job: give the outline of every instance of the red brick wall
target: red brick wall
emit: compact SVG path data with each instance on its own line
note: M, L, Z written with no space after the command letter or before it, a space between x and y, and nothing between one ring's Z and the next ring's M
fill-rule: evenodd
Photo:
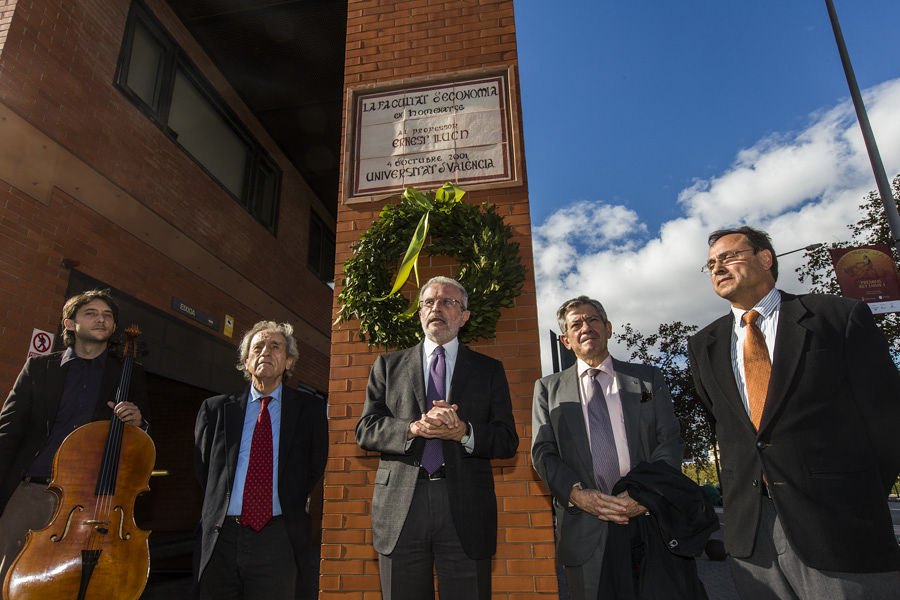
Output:
M523 599L556 594L549 499L529 463L532 384L541 375L527 186L506 184L468 193L465 201L493 203L511 226L527 273L522 295L516 299L515 307L502 311L495 339L477 343L473 348L503 361L509 382L520 444L516 458L494 462L499 517L498 550L493 563L493 590L495 598ZM517 61L512 0L425 2L421 0L366 0L349 2L345 86L355 86L485 67L515 66ZM374 599L380 597L376 554L371 545L370 519L372 487L378 456L361 451L355 444L354 429L363 405L368 372L379 352L358 341L355 322L333 328L330 397L331 454L326 474L320 599ZM384 202L340 205L337 226L337 281L354 242L370 226ZM446 260L430 264L427 259L420 261L420 275L447 274ZM519 104L518 91L513 84L513 103ZM349 189L350 181L342 181L342 190Z
M330 334L331 290L306 267L308 221L311 207L326 219L328 214L297 172L193 40L163 0L148 0L147 4L252 133L283 170L278 236L271 235L113 85L130 0L45 0L30 2L0 1L0 42L5 42L0 55L0 102L81 160L86 168L96 172L170 224L173 237L186 236L326 337ZM226 313L236 317L236 334L262 316L233 299L227 290L218 289L117 227L101 225L97 215L88 216L73 189L67 207L82 219L83 229L67 227L54 211L62 200L54 196L49 207L7 187L3 189L4 246L0 252L4 272L0 288L0 315L34 311L21 325L7 320L0 326L15 329L15 339L4 335L0 345L0 391L8 388L23 356L22 332L41 322L52 331L64 294L66 274L58 265L62 256L89 257L88 273L171 314L170 297L176 295L220 319ZM304 354L296 375L323 390L327 385L328 355L302 347ZM21 291L40 300L38 305L24 307L11 295Z
M58 330L69 274L60 262L62 257L79 256L83 261L79 270L96 279L114 284L119 289L157 307L168 307L173 290L190 290L192 301L215 314L232 313L236 322L247 326L264 317L247 308L233 303L223 292L202 280L181 265L146 245L108 220L61 191L55 189L47 206L0 179L0 357L0 382L4 391L11 387L25 359L33 327L53 332ZM328 370L326 359L317 363L311 360L312 370L303 374L308 376ZM313 352L301 343L301 356L312 358Z

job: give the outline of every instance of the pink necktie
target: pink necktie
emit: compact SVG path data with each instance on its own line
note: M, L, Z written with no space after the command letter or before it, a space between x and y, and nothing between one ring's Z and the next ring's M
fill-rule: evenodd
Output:
M267 406L272 397L262 397L261 402L261 409L253 433L248 467L244 485L241 518L242 525L251 527L256 531L260 531L272 517L273 459L272 436L272 426Z

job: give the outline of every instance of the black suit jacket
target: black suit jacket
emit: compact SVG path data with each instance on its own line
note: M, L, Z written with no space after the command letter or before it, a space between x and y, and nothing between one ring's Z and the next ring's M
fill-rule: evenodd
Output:
M761 507L760 483L764 475L788 540L805 564L814 568L847 572L878 572L898 569L900 557L885 496L900 470L900 443L896 432L900 417L900 377L866 304L834 296L818 295L795 296L783 292L766 403L757 434L739 396L731 364L732 314L722 317L693 336L689 342L690 361L698 394L714 418L722 461L722 483L726 512L725 546L732 555L743 558L751 555Z
M608 522L568 504L573 485L580 482L584 488L596 489L591 451L580 398L576 364L564 371L547 376L535 382L532 416L532 456L534 467L552 494L559 535L557 544L559 560L566 566L583 565L599 547L602 551L606 545ZM658 368L642 364L623 362L613 359L625 425L631 463L662 461L679 470L684 450L671 398L662 373Z
M0 413L0 514L16 487L22 480L28 468L49 437L59 408L69 363L64 366L60 364L63 352L57 352L46 355L31 357L26 362L6 400ZM106 361L100 391L94 413L94 421L112 418L112 411L107 405L107 401L114 401L122 369L122 362L110 353ZM145 412L147 395L145 374L142 367L135 363L133 368L128 400L136 404L141 410Z
M278 464L278 496L298 567L303 559L310 532L310 520L306 509L308 496L324 472L328 453L328 431L325 402L316 396L283 386L282 391ZM241 392L207 398L200 407L195 426L195 472L204 491L201 521L201 551L196 575L198 582L213 552L229 504L241 441L244 417L250 390L249 385Z
M496 551L497 517L493 473L489 459L512 457L516 452L518 441L505 371L499 361L468 349L460 344L447 401L458 406L459 418L472 424L475 451L469 455L459 442L443 440L443 449L453 522L465 553L473 560L490 558ZM376 552L389 555L394 549L412 500L424 444L424 438L418 438L406 449L408 426L425 412L426 400L423 365L423 343L411 348L379 356L374 363L369 379L363 412L356 428L356 441L363 449L382 453L375 479L372 513L373 541Z

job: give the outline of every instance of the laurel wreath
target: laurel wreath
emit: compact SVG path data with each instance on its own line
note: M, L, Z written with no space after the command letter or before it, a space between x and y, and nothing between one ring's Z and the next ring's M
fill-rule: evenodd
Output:
M340 308L336 323L359 319L359 338L373 346L388 348L405 348L416 344L422 336L420 321L416 318L419 282L416 261L421 250L430 256L445 255L456 257L460 264L455 277L468 291L470 318L458 335L463 343L493 338L501 308L514 306L513 299L521 293L526 271L519 257L519 244L511 241L512 231L493 206L486 203L477 206L459 201L466 192L448 183L434 194L423 194L409 187L398 203L385 205L379 213L379 217L352 247L353 255L344 265L343 288L338 297ZM401 289L411 270L416 275L416 289Z

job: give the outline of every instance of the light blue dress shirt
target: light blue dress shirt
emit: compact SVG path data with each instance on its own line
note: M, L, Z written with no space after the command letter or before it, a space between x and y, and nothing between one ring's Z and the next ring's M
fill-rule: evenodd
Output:
M241 441L229 505L226 514L237 516L241 515L244 486L249 462L253 433L262 405L260 398L265 397L251 385L250 394L245 413L243 425ZM278 452L280 433L281 399L283 386L279 385L273 393L268 395L272 397L267 406L272 426L273 462L273 516L282 514L278 493Z

